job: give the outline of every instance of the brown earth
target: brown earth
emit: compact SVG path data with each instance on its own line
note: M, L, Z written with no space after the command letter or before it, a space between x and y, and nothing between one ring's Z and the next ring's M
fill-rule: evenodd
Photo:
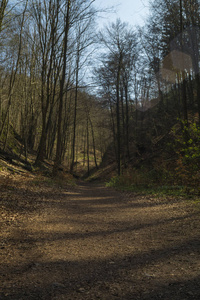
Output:
M124 299L160 299L173 300L200 299L200 213L199 204L195 203L190 200L171 197L162 198L118 192L105 187L101 184L92 184L80 182L74 187L52 185L50 181L41 183L27 177L19 176L17 180L8 178L1 186L0 195L1 238L0 251L0 299L45 299L49 300L64 299L68 300L73 299L85 300L100 299L105 300Z

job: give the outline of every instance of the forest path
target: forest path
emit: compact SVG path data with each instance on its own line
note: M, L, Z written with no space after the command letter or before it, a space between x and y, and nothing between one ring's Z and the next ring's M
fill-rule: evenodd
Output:
M44 188L35 186L31 188L15 186L9 193L9 201L13 201L12 212L9 212L9 206L4 205L8 202L7 194L2 194L3 204L2 208L7 209L1 214L7 217L7 221L3 223L1 231L2 239L0 262L0 299L48 299L73 299L86 300L99 299L104 300L125 299L165 299L169 300L200 299L200 211L197 205L182 199L176 199L172 197L162 198L118 192L112 189L107 188L100 184L92 184L80 182L77 186L70 190L48 186Z

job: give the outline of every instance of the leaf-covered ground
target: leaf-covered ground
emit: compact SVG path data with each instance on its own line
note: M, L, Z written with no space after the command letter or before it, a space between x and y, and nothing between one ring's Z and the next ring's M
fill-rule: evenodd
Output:
M0 299L48 299L75 299L84 300L99 299L104 300L125 299L154 299L173 300L200 299L200 205L184 199L170 197L166 198L161 198L117 192L102 185L79 182L77 186L73 187L55 185L50 181L36 180L28 176L2 177L0 183L0 216L1 220L0 259Z

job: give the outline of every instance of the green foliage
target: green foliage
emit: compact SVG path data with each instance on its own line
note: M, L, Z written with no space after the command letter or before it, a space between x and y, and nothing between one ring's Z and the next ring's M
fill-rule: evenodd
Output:
M168 185L170 186L164 185L156 185L149 182L149 184L140 184L130 183L126 176L120 175L122 176L116 176L112 178L111 179L106 185L108 187L113 187L122 191L128 191L141 194L145 194L161 196L167 196L165 195L174 196L186 196L193 195L193 191L185 189L185 187L176 185L178 186Z
M137 194L152 195L161 197L170 196L184 197L196 199L199 203L199 199L200 191L196 189L188 187L175 185L171 185L167 186L163 185L143 185L145 184L138 185L132 184L128 185L126 182L124 185L121 183L126 181L120 177L115 177L110 180L106 185L108 187L113 187L121 191L123 191L132 192Z
M106 184L107 187L115 187L119 186L119 183L121 186L120 181L122 177L120 176L115 176L113 177L112 177L110 181L107 183Z
M177 154L178 158L177 157L175 172L177 177L177 181L181 182L185 186L189 186L199 190L200 192L200 127L196 123L192 123L187 126L183 121L183 128L180 134L175 133L175 150Z

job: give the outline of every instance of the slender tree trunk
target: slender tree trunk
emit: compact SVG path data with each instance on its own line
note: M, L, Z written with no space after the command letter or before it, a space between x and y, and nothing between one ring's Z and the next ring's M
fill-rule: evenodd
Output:
M5 137L3 149L4 151L6 149L7 143L9 132L9 120L10 114L8 110L7 119L7 125L5 131Z
M8 0L3 0L1 1L0 10L0 33L2 30L2 24L5 13L6 7L8 3Z
M90 171L90 161L89 154L90 150L89 152L90 149L89 144L89 121L87 116L87 128L86 126L87 132L87 172L89 177Z
M180 74L178 74L178 98L177 96L178 102L178 116L180 120L181 118L181 87L180 78Z
M125 88L125 93L126 109L126 147L128 160L130 160L130 156L129 141L129 110L128 95L128 84L126 83L124 84Z
M87 132L87 128L84 132L84 148L83 152L84 150L83 157L83 166L85 166L86 156L86 142Z
M96 168L98 169L98 166L96 156L96 148L95 143L94 130L92 122L90 116L89 119L91 130L92 135L93 147L94 160Z
M118 64L117 78L116 85L116 100L117 100L116 104L116 108L117 124L117 159L118 175L122 174L121 173L121 140L120 123L120 82L121 64L121 55L120 53L120 58Z
M122 86L121 85L120 91L121 107L121 115L122 125L122 129L121 146L122 150L123 162L125 165L125 152L126 142L125 144L126 136L125 120L124 103L124 91Z
M189 99L191 108L194 110L194 93L193 84L193 80L191 74L189 76L189 84L188 88L189 94Z
M196 75L195 82L196 80L197 95L197 101L198 109L199 121L199 125L200 123L200 77L198 72Z
M68 41L69 25L70 7L71 1L69 0L67 2L67 12L65 18L65 25L64 42L63 63L62 76L60 84L59 102L58 119L57 138L56 156L55 158L53 170L53 175L56 176L58 171L59 165L61 164L62 144L62 119L63 101L63 97L65 81L66 67L66 59L68 47Z
M72 160L70 168L70 172L72 175L73 171L74 165L75 154L75 150L76 134L76 126L77 112L77 108L78 92L78 83L79 67L79 49L77 49L77 53L76 70L76 82L75 95L74 112L73 130L73 134L72 147Z
M188 120L187 103L186 86L185 70L184 72L183 70L182 75L182 99L183 111L183 115L184 121L186 122L186 126L188 124ZM180 0L180 23L181 39L181 43L182 61L182 62L184 66L183 49L183 42L184 44L183 37L183 13L182 0Z
M114 147L116 160L117 162L117 145L116 134L115 123L113 109L112 104L110 98L109 99L110 108L111 120L112 131L113 137Z

